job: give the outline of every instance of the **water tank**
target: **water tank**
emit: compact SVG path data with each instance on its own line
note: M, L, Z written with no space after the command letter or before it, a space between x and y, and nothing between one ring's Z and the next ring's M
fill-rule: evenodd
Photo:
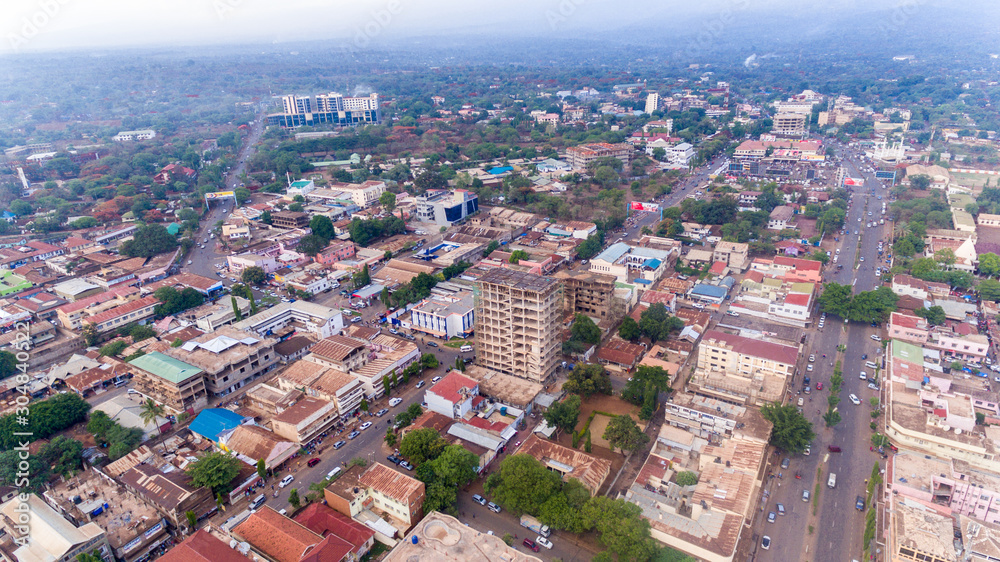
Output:
M412 535L412 544L416 545L417 543L418 545L418 538L415 534L413 537Z
M506 416L507 412L507 408L506 406L502 406L500 410L502 415Z

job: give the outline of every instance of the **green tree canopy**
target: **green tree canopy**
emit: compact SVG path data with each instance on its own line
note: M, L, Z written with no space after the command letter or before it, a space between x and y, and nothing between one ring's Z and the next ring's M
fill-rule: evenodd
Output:
M622 339L633 342L637 341L641 336L641 331L638 323L634 319L629 316L625 316L619 328L618 334Z
M309 226L313 235L318 236L324 239L328 242L335 237L336 233L332 222L329 217L322 215L314 215L310 220Z
M225 494L231 490L233 481L239 473L240 467L240 461L236 458L220 452L213 452L203 456L188 467L187 472L192 478L192 485L196 487L204 486L209 488L216 494L220 493Z
M797 454L802 452L805 448L809 447L815 436L811 424L793 404L785 405L776 402L761 406L761 414L773 425L770 440L771 444L788 453Z
M263 268L256 266L251 266L244 269L241 275L241 280L248 285L260 285L267 281L267 275Z
M915 311L915 314L924 318L928 321L928 323L935 326L944 324L946 320L946 314L944 310L941 306L933 306L929 308L921 307Z
M571 326L571 337L584 343L594 345L600 343L601 335L601 330L587 315L577 313Z
M647 385L651 383L654 396L662 392L670 392L670 383L669 373L661 367L655 366L641 365L637 367L631 379L627 383L622 391L622 399L636 405L643 405L647 399Z
M608 441L612 449L618 448L622 451L623 457L626 451L632 451L644 445L649 441L649 437L641 430L629 414L623 414L613 418L605 430L603 438Z
M980 273L989 277L994 277L1000 274L1000 256L994 253L985 253L979 255L979 263L978 265Z
M399 446L400 454L416 465L420 465L425 462L437 458L444 450L448 443L440 435L437 430L430 428L422 428L408 432L403 438Z
M526 454L516 454L506 458L501 462L500 470L490 475L484 486L484 490L500 505L516 513L538 513L542 505L553 495L561 491L562 485L560 476L543 465L535 458Z
M543 415L544 418L549 425L556 427L568 433L573 431L577 424L580 412L581 400L580 395L572 394L561 402L554 403Z
M572 394L578 394L585 399L596 393L612 395L612 389L610 377L602 365L598 364L578 363L569 375L568 380L563 386L563 390Z
M642 516L642 509L637 505L624 500L600 496L591 499L583 508L582 514L587 526L594 529L599 535L599 541L621 560L642 562L651 560L658 550L657 544L651 537L649 521Z
M170 234L162 224L150 224L138 228L133 236L133 239L123 243L120 249L121 253L130 257L150 257L173 250L178 246L177 238Z

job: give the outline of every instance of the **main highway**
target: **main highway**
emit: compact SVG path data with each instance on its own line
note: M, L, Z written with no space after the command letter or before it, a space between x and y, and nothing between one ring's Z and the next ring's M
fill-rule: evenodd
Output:
M882 365L882 345L870 338L882 331L862 323L845 324L842 318L828 316L822 329L815 324L805 331L806 341L802 355L815 354L814 372L799 371L794 378L788 403L795 403L803 386L803 375L810 375L812 389L821 381L824 389L805 396L804 412L813 424L817 435L809 454L789 457L789 469L781 469L777 458L770 468L775 477L764 483L770 495L753 525L753 535L756 541L754 560L768 561L809 560L820 562L848 562L862 559L863 512L855 509L855 497L865 495L866 480L870 476L874 463L881 460L877 453L870 451L871 398L880 394L859 377L864 370L870 379L875 373L864 365L866 359ZM887 201L889 194L849 149L839 148L847 177L864 178L864 187L854 187L845 228L847 235L838 235L842 270L831 263L825 269L824 281L852 285L855 293L872 290L880 284L875 274L876 267L885 265L878 256L878 241L886 240L885 256L890 253L891 224L868 226L869 221L880 219L882 201ZM821 416L825 412L835 360L841 360L844 381L838 407L842 420L833 428L827 428ZM787 515L778 516L775 523L767 523L767 512L777 512L776 503L783 503ZM772 542L769 551L759 548L762 535L770 535ZM804 489L814 496L818 488L819 496L806 502L802 499ZM829 489L827 483L830 473L836 474L836 486ZM856 406L847 398L851 394L858 396L862 403ZM842 452L829 452L828 446L839 446ZM845 345L845 352L838 352L838 345Z

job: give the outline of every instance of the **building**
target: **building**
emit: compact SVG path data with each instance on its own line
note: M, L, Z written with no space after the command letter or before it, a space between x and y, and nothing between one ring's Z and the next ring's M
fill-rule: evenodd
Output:
M364 97L345 97L337 92L312 96L287 95L282 98L283 113L267 115L268 125L278 125L284 127L310 126L324 124L330 124L344 126L354 126L364 124L378 124L381 120L379 105L379 96L376 92Z
M591 260L590 271L595 273L614 276L619 283L629 283L634 280L643 284L651 285L660 279L669 267L670 260L672 256L676 258L677 252L673 250L665 251L651 248L631 246L623 242L618 242L610 246Z
M248 316L252 309L250 301L241 297L235 296L230 299L221 299L216 302L210 302L184 312L185 317L194 319L199 330L207 333L223 326L229 325L236 321L236 313L232 303L235 298L236 307L244 317Z
M236 330L255 333L264 338L284 332L290 333L299 330L313 334L318 340L341 332L344 326L342 311L317 304L299 300L293 303L281 303L272 307L233 325Z
M793 374L798 355L798 347L723 333L715 330L709 330L704 333L697 351L697 366L688 387L697 394L737 404L760 404L780 399L786 384Z
M696 154L694 147L690 143L682 142L665 148L665 155L668 163L675 167L688 167Z
M122 131L115 135L112 139L115 142L126 142L140 140L148 140L154 138L156 134L155 130L135 130L133 131Z
M805 135L806 131L806 126L809 115L800 113L779 113L773 117L773 127L771 132L776 135L801 137Z
M645 113L651 114L659 110L659 93L652 92L647 94L645 106Z
M213 396L225 396L268 372L277 365L277 356L273 349L277 341L272 338L257 338L228 326L221 326L211 332L187 341L179 347L166 348L163 353L201 370L208 392Z
M448 227L460 222L479 211L478 196L473 192L462 189L457 189L452 192L445 190L428 190L424 195L416 197L416 216L419 221L437 224L444 227Z
M472 334L475 326L475 311L473 294L469 291L462 291L457 293L445 294L431 292L431 296L411 308L410 313L410 329L422 332L432 336L448 340L455 337L464 338Z
M78 278L74 278L57 284L52 287L52 291L58 296L71 303L96 295L103 292L101 288L97 285L90 283L83 279Z
M340 418L336 403L312 397L304 397L293 404L271 419L271 427L274 433L290 441L300 444L308 443L319 434L333 426Z
M329 507L365 524L375 511L382 512L392 520L393 531L399 531L400 536L423 517L422 506L425 495L425 486L423 482L388 467L376 461L367 467L351 466L336 480L329 484L324 491L324 496ZM373 526L377 533L382 531L378 526Z
M478 364L488 369L540 383L547 380L553 372L559 359L560 343L558 338L560 310L560 284L554 279L508 269L497 268L489 271L477 280L475 286L476 312L477 358Z
M890 320L888 327L888 333L889 337L895 340L901 340L920 345L927 343L929 338L929 331L930 327L926 319L896 311L891 313Z
M429 410L439 413L453 419L462 419L473 410L475 400L479 394L479 386L477 381L465 376L460 371L450 371L439 382L428 388L425 394L425 401Z
M192 535L176 546L167 551L164 555L160 556L158 560L162 562L250 562L249 558L210 533L204 529L198 529Z
M245 224L231 224L227 223L222 225L222 236L227 239L231 240L250 239L251 237L251 233L249 225Z
M367 180L359 184L349 183L333 183L326 192L339 193L348 197L354 204L363 209L379 204L381 195L386 191L387 187L384 181L372 180ZM316 193L312 199L316 198Z
M723 262L732 269L736 271L742 271L750 262L748 255L749 249L749 245L745 243L737 243L725 241L720 241L716 245L713 251L712 262Z
M781 205L774 208L770 213L768 222L767 229L772 230L783 230L790 227L789 225L793 218L795 213L793 208L789 206Z
M575 169L581 169L586 168L588 164L602 158L615 158L620 160L624 165L628 165L630 160L633 149L628 143L620 143L616 144L606 143L590 143L568 148L566 151L568 163Z
M614 324L625 314L626 302L615 295L615 277L590 271L559 270L554 277L561 282L563 287L563 313L572 316L583 314L593 319L597 319L599 323L605 321L609 324Z
M308 226L310 221L310 213L289 211L279 211L272 214L272 225L276 227L287 228L304 228Z
M202 370L199 368L159 352L150 352L128 362L133 369L133 388L143 396L163 405L177 414L186 411L191 414L208 406L208 394Z
M518 452L529 455L535 458L549 469L559 474L565 482L575 479L579 480L590 492L591 496L597 496L605 481L610 474L612 466L611 462L575 449L565 447L554 442L542 439L533 433L524 442Z
M352 258L356 255L356 249L354 243L350 241L332 241L331 244L316 254L314 258L315 262L324 265L332 265L340 261Z
M6 532L9 538L18 542L12 545L12 554L17 562L38 562L71 561L81 554L88 554L96 550L102 559L109 562L115 559L113 552L104 530L92 521L78 527L68 521L36 495L28 493L27 500L23 502L17 497L0 506L0 525Z
M359 407L364 395L363 383L348 372L333 367L325 366L317 361L308 361L300 360L293 363L275 377L272 381L279 389L286 392L300 390L309 396L329 401L334 403L340 416L345 418L353 414ZM363 346L359 349L362 355L367 355L367 350Z
M293 456L301 448L295 442L282 439L276 434L263 427L252 424L243 424L225 431L218 435L218 445L225 450L233 452L255 461L264 460L266 469L272 470L279 466Z
M245 253L238 255L231 255L227 257L227 264L230 271L234 273L239 273L248 267L259 267L267 273L272 273L278 269L278 265L274 257L267 255L260 255L252 253Z
M167 473L150 464L138 463L120 474L117 480L129 490L151 504L177 528L187 528L189 524L185 513L192 510L199 519L216 510L216 504L211 489L204 487L194 488L191 483L191 477L171 465L167 465L171 470Z
M523 552L514 546L509 546L498 536L485 533L477 530L448 515L435 511L428 514L404 537L396 543L394 547L383 559L387 562L408 562L416 560L448 560L458 562L541 562L541 559Z

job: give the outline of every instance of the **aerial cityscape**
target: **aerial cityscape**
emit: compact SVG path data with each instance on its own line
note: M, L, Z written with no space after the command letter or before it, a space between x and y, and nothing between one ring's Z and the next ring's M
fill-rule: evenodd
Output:
M448 0L262 3L243 1L13 0L0 7L0 560L6 562L529 562L1000 562L1000 300L1000 5L979 0L836 0L816 5L786 0L685 2L549 0L482 5Z

